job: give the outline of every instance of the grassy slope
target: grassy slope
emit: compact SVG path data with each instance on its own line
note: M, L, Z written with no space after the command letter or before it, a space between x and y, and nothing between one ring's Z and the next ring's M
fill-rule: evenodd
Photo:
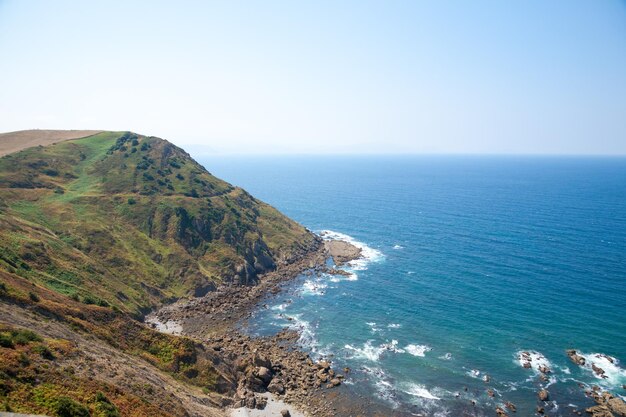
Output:
M144 137L122 132L105 132L95 136L45 147L31 148L0 159L0 267L56 291L81 300L114 306L125 311L138 313L168 299L202 291L223 280L251 281L256 275L295 255L313 241L313 236L302 227L240 189L215 178L180 149L161 139Z
M172 298L203 292L222 281L251 282L261 273L290 260L316 244L315 237L304 228L238 188L217 179L178 148L164 140L122 132L104 132L91 137L28 149L0 158L0 357L0 408L62 415L59 407L74 407L77 416L83 406L93 415L116 415L112 408L122 415L180 415L188 410L188 400L166 401L163 390L193 398L215 392L227 393L234 388L229 369L223 369L219 359L196 343L184 338L160 334L131 319ZM141 369L181 382L183 388L172 389L172 382L137 390L142 383L131 378L106 380L80 371L91 367L79 353L90 348L112 361L119 355L130 355L137 363L119 374ZM26 337L22 334L25 327L45 336ZM50 322L66 330L57 334L50 332ZM58 402L60 397L67 397L66 405ZM109 350L101 350L104 341ZM41 319L24 319L33 315Z

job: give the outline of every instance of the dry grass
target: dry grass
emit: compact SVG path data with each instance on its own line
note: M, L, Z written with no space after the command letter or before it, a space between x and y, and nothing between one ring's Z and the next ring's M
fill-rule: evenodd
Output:
M0 156L16 152L28 148L36 146L46 146L54 143L91 136L102 131L99 130L24 130L14 132L0 133Z

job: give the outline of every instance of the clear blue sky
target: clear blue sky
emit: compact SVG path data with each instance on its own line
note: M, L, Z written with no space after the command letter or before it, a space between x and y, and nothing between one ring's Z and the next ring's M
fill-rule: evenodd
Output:
M129 130L167 138L196 152L256 153L492 153L626 154L626 2L617 0L423 1L175 1L56 1L0 0L0 131L36 128Z

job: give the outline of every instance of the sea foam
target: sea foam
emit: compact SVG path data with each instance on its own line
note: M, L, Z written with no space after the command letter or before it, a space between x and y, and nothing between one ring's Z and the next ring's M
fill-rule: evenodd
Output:
M408 387L404 392L410 395L433 400L440 400L441 398L428 391L425 386L419 384L411 383Z
M405 347L406 352L414 356L420 357L424 357L426 353L432 350L432 348L426 345L422 345L410 344Z
M537 373L540 373L540 368L546 368L552 371L552 365L550 361L541 353L537 351L529 350L524 350L516 352L516 360L523 368L525 364L529 364L531 369Z
M593 374L593 376L602 381L607 385L614 386L620 386L626 383L626 369L623 369L620 365L620 361L616 358L600 353L591 353L587 354L579 352L579 355L585 358L585 364L582 368ZM604 377L603 377L593 370L594 365L604 371Z

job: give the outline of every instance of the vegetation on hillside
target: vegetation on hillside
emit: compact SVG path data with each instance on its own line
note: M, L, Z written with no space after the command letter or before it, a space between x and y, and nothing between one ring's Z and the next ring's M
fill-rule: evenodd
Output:
M252 282L257 274L274 268L276 264L288 260L312 242L312 235L302 227L242 190L214 177L182 150L162 139L141 136L128 132L105 132L88 138L64 142L46 147L36 147L0 158L0 268L85 303L109 306L133 313L141 313L166 300L191 294L200 295L222 281Z
M189 388L183 391L203 395L199 407L219 405L235 387L231 374L216 354L192 339L159 333L139 322L144 313L175 298L206 293L221 282L253 283L259 274L291 261L318 243L314 235L270 206L210 174L181 149L164 140L125 132L105 132L86 138L31 148L0 158L0 358L0 410L46 414L54 416L146 416L185 415L180 389L173 389L167 378ZM132 371L160 377L141 382L127 376ZM114 362L118 368L107 378L93 373L97 365L110 372Z

